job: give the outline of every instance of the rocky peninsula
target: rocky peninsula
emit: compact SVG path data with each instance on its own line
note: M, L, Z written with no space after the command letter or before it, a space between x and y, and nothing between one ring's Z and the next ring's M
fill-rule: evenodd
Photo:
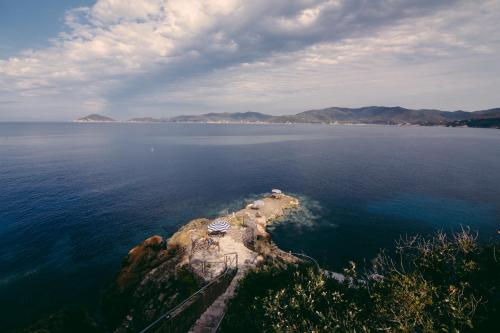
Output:
M225 311L227 302L233 295L238 282L248 270L265 261L285 264L298 261L296 257L279 249L272 241L266 227L289 210L299 207L298 199L282 193L265 196L257 202L250 204L238 211L216 218L229 222L230 228L223 237L210 237L207 228L212 220L202 218L193 220L182 227L167 240L157 235L150 237L129 251L116 278L104 294L104 316L107 322L107 326L117 332L139 332L204 286L210 287L219 276L226 275L229 268L233 272L223 289L217 294L212 293L208 302L206 294L203 305L196 306L189 303L177 311L176 317L190 313L180 321L187 326L167 330L174 331L210 332L221 319ZM167 331L158 327L152 327L151 332Z

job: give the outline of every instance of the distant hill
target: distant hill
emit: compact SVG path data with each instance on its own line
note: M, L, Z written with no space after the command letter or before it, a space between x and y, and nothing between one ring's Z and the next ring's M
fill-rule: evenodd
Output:
M473 119L482 119L499 118L500 116L500 108L493 108L495 109L490 109L479 111L474 112L472 113L474 117L470 118Z
M184 115L171 118L166 121L173 122L206 122L229 123L247 123L264 122L268 122L274 117L269 115L268 115L257 112L245 112L229 113L211 113L199 115Z
M468 119L480 119L496 117L500 117L500 109L494 109L474 112L456 111L444 111L429 109L422 109L418 110L408 109L399 106L395 107L370 106L359 108L343 108L335 107L317 110L312 110L299 113L295 115L273 117L272 122L277 123L344 123L367 124L406 124L429 125L445 125L450 122Z
M84 117L75 120L75 122L115 122L116 120L106 116L104 116L97 114L91 114Z
M500 108L491 109L472 112L460 111L444 111L433 109L409 109L401 107L369 106L368 107L354 108L333 107L322 109L305 111L294 115L274 116L257 112L215 113L210 113L198 115L182 115L170 118L161 119L149 117L133 118L128 122L165 122L188 123L311 123L334 124L374 124L397 125L418 125L431 126L435 125L450 126L473 126L481 124L485 126L493 122L472 122L460 124L464 121L500 118ZM106 122L115 121L114 119L96 114L93 114L76 120L80 122Z
M500 117L498 118L473 119L464 120L452 122L447 125L450 127L466 127L487 128L493 128L500 129Z
M254 122L263 123L323 123L329 124L333 123L346 124L376 124L399 125L405 124L418 125L447 125L452 122L473 119L484 119L500 117L500 108L473 112L459 111L444 111L432 109L421 109L417 110L400 107L368 106L370 107L352 108L333 107L324 109L305 111L294 115L274 116L264 114L256 112L234 113L213 113L198 115L179 116L164 120L171 122L205 122L228 123L250 123Z

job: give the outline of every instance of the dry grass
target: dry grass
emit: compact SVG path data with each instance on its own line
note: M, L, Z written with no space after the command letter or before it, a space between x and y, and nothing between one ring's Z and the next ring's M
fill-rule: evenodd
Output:
M186 249L191 246L192 240L197 239L208 236L207 230L207 226L210 222L210 220L202 218L203 219L196 219L191 221L187 224L180 228L168 241L168 248L174 247L178 247Z
M229 221L231 225L238 226L244 226L245 224L245 220L243 216L235 215L235 216L230 218Z

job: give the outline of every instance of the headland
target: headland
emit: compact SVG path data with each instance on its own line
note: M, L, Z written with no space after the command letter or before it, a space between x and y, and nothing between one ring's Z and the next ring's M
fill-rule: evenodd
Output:
M104 308L109 327L115 328L115 332L135 332L140 331L189 298L201 288L214 285L219 277L232 273L220 292L210 292L212 299L197 307L188 302L175 313L176 316L189 316L181 321L188 322L191 332L206 331L207 327L213 327L223 315L228 300L232 297L240 279L252 268L265 261L287 264L301 260L279 249L273 242L266 227L290 210L299 207L299 199L283 193L265 194L261 199L247 205L239 211L229 213L214 219L229 223L229 229L222 235L215 236L208 231L208 226L215 220L203 218L192 220L183 226L167 240L158 235L150 237L129 251L115 280L105 293ZM152 327L152 332L158 331L158 327ZM160 319L159 325L165 325Z

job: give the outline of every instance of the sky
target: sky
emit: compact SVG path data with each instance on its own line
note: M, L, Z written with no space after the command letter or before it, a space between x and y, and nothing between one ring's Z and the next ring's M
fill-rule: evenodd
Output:
M468 111L500 107L500 0L206 0L0 0L0 121L70 120L92 113L99 113L119 119L148 116L157 117L214 112L237 112L254 111L277 115L334 106L353 107L376 105Z

